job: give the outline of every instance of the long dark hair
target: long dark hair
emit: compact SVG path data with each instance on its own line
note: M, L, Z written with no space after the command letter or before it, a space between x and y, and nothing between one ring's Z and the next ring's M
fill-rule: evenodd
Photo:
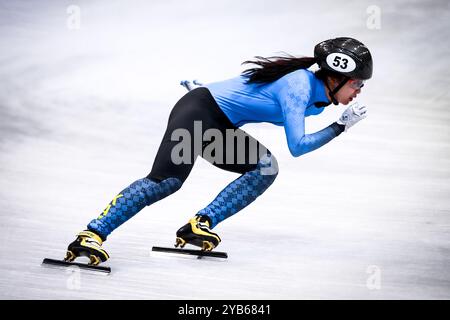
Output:
M249 68L242 72L242 75L248 78L246 82L247 84L254 83L263 84L275 81L289 73L301 69L307 69L317 62L317 59L313 57L297 57L287 54L284 56L278 56L266 57L256 56L254 61L249 60L242 63L242 65L247 64L253 64L257 67ZM334 73L324 69L320 69L314 73L321 80L325 81L327 77L333 77L339 80L343 78L341 74Z

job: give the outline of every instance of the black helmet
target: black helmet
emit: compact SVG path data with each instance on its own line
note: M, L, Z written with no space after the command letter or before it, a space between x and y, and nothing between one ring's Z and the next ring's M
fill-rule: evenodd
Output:
M350 78L365 80L372 78L373 64L371 54L367 47L359 41L355 39L347 37L338 38L326 40L316 45L314 51L314 55L320 68L326 69L333 72L336 72Z

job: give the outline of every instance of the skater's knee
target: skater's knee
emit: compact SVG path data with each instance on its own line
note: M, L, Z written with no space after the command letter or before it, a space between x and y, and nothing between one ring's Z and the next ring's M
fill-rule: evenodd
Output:
M181 180L181 179L173 177L169 178L168 178L162 181L161 180L161 184L164 184L168 187L166 187L170 193L172 193L178 191L181 187L184 181Z
M179 190L183 184L185 179L181 179L177 177L171 177L163 178L152 176L150 173L146 178L151 181L158 184L164 191L167 195L175 192Z

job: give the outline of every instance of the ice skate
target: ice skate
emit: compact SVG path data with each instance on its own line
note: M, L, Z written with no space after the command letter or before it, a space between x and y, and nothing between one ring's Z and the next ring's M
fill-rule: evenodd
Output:
M210 251L217 247L221 240L219 236L211 231L210 227L210 223L206 217L200 216L195 216L185 225L179 229L176 233L176 240L175 247L181 246L179 247L182 248L188 243L195 246L201 247L203 251Z
M77 258L81 256L87 256L90 260L89 265L96 266L102 262L106 262L105 261L110 258L107 252L101 248L103 241L98 235L93 232L89 231L83 231L78 234L76 239L68 247L67 252L64 261L69 262L73 262Z

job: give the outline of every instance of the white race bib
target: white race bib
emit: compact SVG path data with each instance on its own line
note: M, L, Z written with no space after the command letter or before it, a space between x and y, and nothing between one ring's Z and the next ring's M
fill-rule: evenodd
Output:
M345 73L353 71L356 67L356 64L354 60L349 56L343 53L332 53L327 56L326 61L329 67L339 72Z

